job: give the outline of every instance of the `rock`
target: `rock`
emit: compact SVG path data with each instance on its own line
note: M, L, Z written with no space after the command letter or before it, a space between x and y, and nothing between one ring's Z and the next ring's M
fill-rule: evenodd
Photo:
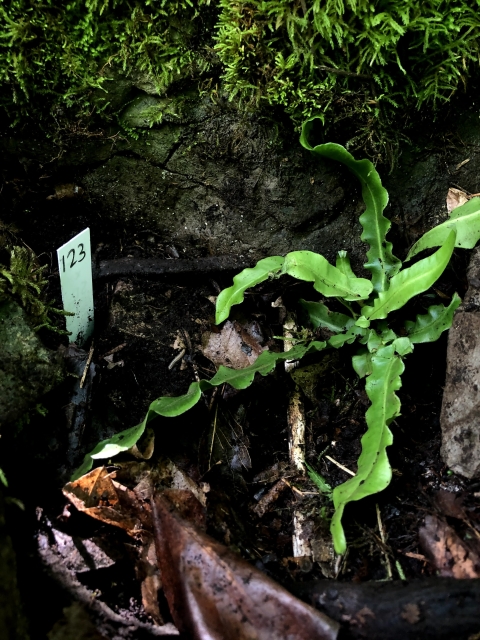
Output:
M137 138L119 140L109 158L100 165L87 167L82 179L88 201L102 218L133 233L148 229L157 233L165 242L178 243L201 254L254 254L255 258L301 249L318 251L334 262L338 249L348 250L357 269L364 263L364 247L360 240L361 229L358 220L363 204L357 183L342 165L314 158L299 145L297 133L293 145L291 135L253 115L248 119L232 106L205 96L200 98L187 90L171 99L142 94L126 106L121 116L122 123L139 132ZM69 162L67 153L61 162Z
M25 311L14 301L0 303L0 425L4 425L17 419L35 403L43 395L63 380L63 364L59 355L43 346L37 335L28 324Z
M473 254L467 274L469 286L463 305L457 310L449 335L447 355L447 369L441 416L442 440L442 457L450 469L459 474L469 478L480 477L480 326L480 246Z
M15 554L10 536L7 530L7 526L5 521L3 487L0 487L0 637L3 640L28 640L27 623L24 615L17 583L16 562Z

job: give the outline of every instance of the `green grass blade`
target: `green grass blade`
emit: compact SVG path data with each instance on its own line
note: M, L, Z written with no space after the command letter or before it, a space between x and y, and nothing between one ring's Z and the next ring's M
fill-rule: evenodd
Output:
M323 327L335 332L336 333L344 331L350 327L355 323L354 319L344 314L330 311L324 303L316 302L311 302L300 299L300 303L307 313L310 321L314 329L319 327Z
M406 327L410 341L413 343L423 343L436 341L440 336L442 332L450 328L453 320L453 316L455 311L462 302L460 297L455 293L450 304L446 307L442 304L429 307L426 315L418 315L415 322L407 322Z
M279 272L283 266L284 258L280 256L273 256L261 260L252 268L247 268L233 278L233 285L220 293L217 299L216 306L216 325L228 318L232 306L243 302L245 290L258 284L266 280L274 274Z
M381 292L374 302L373 306L365 306L362 310L363 316L371 321L386 318L389 313L402 307L413 297L431 287L444 271L450 260L455 244L455 231L451 230L443 246L432 255L420 261L411 267L404 269L391 279L389 290Z
M456 236L455 247L470 249L475 246L480 237L480 197L474 197L465 204L453 209L448 220L430 230L415 243L408 254L406 260L410 260L416 254L425 249L443 245L452 229L456 230Z
M328 143L312 147L308 141L308 136L316 117L312 117L303 124L300 142L305 148L317 155L341 162L360 180L362 187L362 196L366 206L365 212L360 216L360 222L363 228L361 239L369 245L365 267L372 273L372 281L374 289L378 292L385 291L388 287L388 279L398 273L402 262L392 254L392 244L384 239L392 223L382 214L388 202L388 193L382 185L380 177L373 164L367 158L357 161L343 146L333 143Z
M308 475L311 481L315 484L318 489L320 494L324 494L331 499L332 495L332 491L331 487L325 480L312 466L305 462L305 465L307 469Z
M298 279L314 283L314 288L327 297L339 297L348 301L363 300L369 296L373 288L371 281L361 278L350 278L346 276L338 269L332 265L322 255L309 251L297 251L288 253L285 257L282 271Z
M267 351L262 352L255 362L250 366L240 370L230 369L221 365L216 375L210 381L202 380L191 384L187 393L181 396L172 397L168 396L158 398L151 403L144 419L141 423L100 442L94 449L85 456L81 466L74 473L71 479L72 482L91 470L94 460L110 458L129 449L136 444L144 432L146 425L156 416L174 417L184 413L194 406L200 400L202 392L219 385L227 383L237 389L244 389L252 383L256 372L264 376L271 372L278 361L299 359L308 353L323 350L326 346L326 342L315 341L307 345L297 345L287 352L278 353Z
M0 482L6 487L8 487L8 482L6 477L2 469L0 467Z
M341 521L345 506L350 502L356 501L385 489L390 482L392 473L385 448L392 444L393 437L388 425L400 412L400 401L395 392L400 388L404 366L401 358L395 355L392 344L371 355L371 366L372 372L368 377L366 383L366 391L371 403L366 415L367 431L361 440L362 450L358 463L358 470L355 476L334 489L333 496L335 512L331 522L331 531L336 553L343 554L346 550L346 540Z

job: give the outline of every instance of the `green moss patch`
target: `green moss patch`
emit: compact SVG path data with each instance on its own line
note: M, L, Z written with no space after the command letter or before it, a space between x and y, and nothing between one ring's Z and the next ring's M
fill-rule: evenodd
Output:
M451 98L478 69L480 54L480 2L463 0L404 0L398 1L336 0L253 0L238 3L228 0L149 0L140 3L129 0L74 0L60 4L54 0L11 0L0 5L0 106L7 111L9 123L23 121L26 117L73 106L80 115L114 107L112 87L119 73L143 77L148 93L164 95L175 81L187 78L221 77L229 98L245 105L279 107L287 112L296 124L313 114L322 116L326 132L333 126L343 131L343 140L352 148L363 148L372 157L381 158L399 142L399 114L406 121L405 114L429 104L434 109ZM157 125L162 120L156 109L146 120Z

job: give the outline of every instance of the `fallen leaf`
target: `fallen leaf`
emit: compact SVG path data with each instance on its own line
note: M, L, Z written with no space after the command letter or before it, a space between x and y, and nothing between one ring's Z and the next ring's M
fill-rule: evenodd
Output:
M152 501L153 520L157 550L164 591L173 618L180 631L197 640L224 639L247 640L268 640L284 638L291 640L336 640L340 625L294 597L272 580L179 516L165 495L158 495Z
M127 451L137 459L149 460L152 456L154 451L155 439L155 432L151 427L147 427L145 431L135 445Z
M55 185L55 194L47 197L47 200L58 199L73 198L78 197L82 195L84 191L81 187L72 183L67 184Z
M421 613L418 604L414 603L407 603L403 608L401 615L402 618L410 624L415 624L419 622L421 618Z
M106 541L98 537L88 538L74 537L53 527L51 527L51 534L55 542L57 550L64 560L66 567L78 574L100 569L108 568L116 563L122 556L121 552Z
M204 344L201 349L202 353L216 365L223 365L235 369L239 369L244 368L254 363L263 350L257 339L251 336L239 323L235 322L227 321L219 333L213 333L205 334L204 340Z
M463 191L455 188L449 188L446 199L447 210L449 213L456 208L468 202L469 198L467 194Z
M118 469L110 473L103 467L94 470L75 481L66 485L63 490L65 496L81 511L103 522L122 528L131 536L140 542L134 570L140 583L143 605L146 612L159 624L164 624L158 605L158 592L163 586L158 566L152 532L151 510L149 501L155 488L168 486L174 488L168 490L170 498L182 515L203 529L206 523L205 505L206 501L205 492L169 459L163 459L152 469L146 462L129 462L120 464ZM95 541L86 541L84 554L88 552L99 567L113 564L105 553L101 553ZM62 535L59 531L57 545L63 544L70 564L82 562L75 554L75 549L69 549L68 540L62 543Z
M117 473L107 471L106 467L99 467L73 482L66 484L63 489L63 493L75 506L79 510L94 518L123 529L131 536L135 538L141 538L151 530L150 506L145 502L145 507L140 509L138 503L138 497L134 492L113 479Z
M420 529L419 534L420 543L426 555L442 577L452 577L457 579L474 578L480 577L480 556L464 542L446 522L433 515L428 515L425 519L425 526Z
M435 493L433 500L435 505L443 515L466 521L467 520L467 516L463 507L463 502L464 496L460 494L441 489Z

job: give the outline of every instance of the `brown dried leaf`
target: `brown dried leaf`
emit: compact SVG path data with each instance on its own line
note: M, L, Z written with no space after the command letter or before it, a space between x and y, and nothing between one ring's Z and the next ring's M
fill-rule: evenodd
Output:
M467 520L467 516L463 507L463 502L464 496L460 494L441 489L435 493L433 500L435 505L444 516L451 517L466 521Z
M259 355L264 350L256 339L249 334L239 323L235 322L227 321L219 333L214 333L206 334L206 342L201 349L202 353L213 362L217 366L222 365L237 369L244 368L254 363Z
M156 545L165 593L173 619L181 631L198 640L231 638L237 640L271 640L275 638L288 638L292 640L336 640L340 625L294 597L281 587L256 569L189 523L181 519L164 495L158 495L152 502Z
M144 433L141 437L139 441L128 450L128 454L129 453L138 459L149 460L152 456L154 451L155 441L155 433L153 429L149 427L147 427Z
M466 203L469 199L468 195L464 191L454 188L449 188L446 199L447 210L449 213L454 209Z
M425 519L425 525L419 532L420 543L428 558L443 577L452 577L457 579L476 578L480 577L480 556L464 542L446 522L432 515L428 515Z
M73 198L81 196L85 192L82 188L72 183L65 184L55 185L55 194L47 197L47 200L58 199Z
M154 487L163 486L176 487L167 491L171 500L183 516L202 528L206 525L205 502L205 495L192 480L171 461L164 458L153 470L146 462L136 462L123 463L117 471L108 473L104 467L94 470L73 483L68 483L63 490L66 497L81 511L103 522L122 528L131 536L140 540L135 566L136 575L141 584L142 601L145 611L159 624L163 623L158 604L158 592L162 585L152 534L152 528L150 504L146 502L151 496ZM117 482L114 478L121 479L124 484ZM133 489L124 486L129 484ZM192 490L198 498L193 495Z
M83 476L74 482L66 484L63 489L63 493L75 506L79 510L103 522L122 528L131 536L135 538L141 538L151 530L150 508L148 503L140 505L138 497L135 492L114 481L115 472L108 473L105 467L100 467Z

